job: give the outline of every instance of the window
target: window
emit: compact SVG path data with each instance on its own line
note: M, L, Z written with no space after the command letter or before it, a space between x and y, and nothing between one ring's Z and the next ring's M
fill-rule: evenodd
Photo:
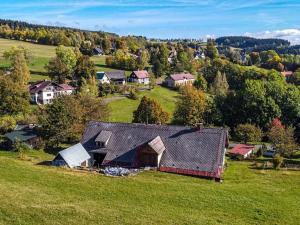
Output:
M105 143L103 142L96 142L97 146L101 148L105 147Z
M48 92L47 97L51 97L52 96L50 92L49 94Z

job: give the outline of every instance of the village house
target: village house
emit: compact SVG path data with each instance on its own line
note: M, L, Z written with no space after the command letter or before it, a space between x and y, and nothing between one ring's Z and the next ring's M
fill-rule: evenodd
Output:
M36 131L34 128L27 125L17 125L17 126L14 131L6 133L4 136L6 139L6 147L7 147L11 148L17 141L24 143L33 148L37 147L39 144L41 140Z
M240 157L244 159L250 157L250 156L253 152L255 148L255 146L251 145L242 144L238 144L234 146L229 152L230 157L233 158L240 158Z
M101 56L104 55L104 51L101 49L103 48L97 47L93 49L93 55Z
M194 59L198 60L199 59L205 59L205 55L203 51L199 50L196 50L194 53Z
M182 85L192 85L194 83L195 79L193 75L189 73L180 73L178 74L173 74L167 77L164 82L166 86L171 88L175 88Z
M89 164L96 166L118 166L130 168L137 168L150 167L155 168L160 171L197 176L201 176L220 179L224 168L225 149L228 145L228 133L226 129L220 128L187 127L179 126L169 126L121 123L112 123L91 121L87 126L81 141L83 148L88 152L91 157ZM79 165L87 159L87 157L84 159L76 164ZM63 159L64 157L60 154Z
M290 80L293 75L293 72L291 71L283 71L285 72L281 72L281 73L285 78L287 81Z
M100 84L106 84L104 83L110 84L125 85L126 83L126 78L125 71L119 70L115 71L105 72L98 72L96 73L96 77Z
M54 82L48 81L39 81L29 86L29 90L31 98L31 102L35 103L36 104L47 104L52 102L55 97L62 95L69 95L75 92L75 88L69 85L65 84L58 84Z
M140 84L144 84L146 85L150 83L150 76L148 72L144 70L139 70L137 71L133 71L129 77L128 80L130 82L134 82Z

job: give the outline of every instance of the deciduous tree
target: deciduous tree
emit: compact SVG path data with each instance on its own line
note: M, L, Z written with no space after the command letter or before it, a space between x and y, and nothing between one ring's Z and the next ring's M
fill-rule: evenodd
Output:
M169 118L169 114L163 110L159 103L157 101L144 96L141 100L141 101L136 111L134 111L133 116L133 122L136 123L156 124L164 124L168 122Z

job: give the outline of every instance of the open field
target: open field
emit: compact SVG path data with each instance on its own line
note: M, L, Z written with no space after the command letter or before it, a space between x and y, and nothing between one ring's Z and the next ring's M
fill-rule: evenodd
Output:
M29 50L31 54L31 58L29 66L30 71L32 76L31 80L32 82L45 79L49 79L46 73L45 67L51 58L55 57L55 50L56 46L53 46L34 44L26 42L13 40L5 39L0 38L0 68L9 67L9 62L2 57L4 52L8 50L14 46L23 46ZM95 63L97 71L108 71L115 70L105 66L105 56L95 56L91 58ZM127 70L126 73L128 75L131 73Z
M300 173L295 171L256 170L252 169L249 162L231 162L225 173L225 181L221 184L209 180L158 172L144 172L134 177L122 178L112 178L97 174L91 174L76 172L66 169L36 165L44 156L36 152L32 161L25 161L17 160L15 154L0 151L0 224L43 224L47 225L64 224L162 224L274 224L299 224L300 216L299 200ZM47 154L46 159L51 158Z
M19 41L4 39L0 39L0 67L7 67L9 66L9 62L2 57L3 53L11 48L11 47L16 46L23 46L29 50L31 54L31 58L29 66L30 71L32 76L31 81L35 81L39 80L46 79L48 78L45 73L46 73L44 66L49 62L49 59L55 56L55 46L42 45Z
M133 113L137 108L140 102L140 100L143 96L146 96L156 100L160 103L163 109L169 113L170 113L171 117L175 109L175 104L177 96L179 95L178 92L163 87L157 86L152 90L150 91L142 91L137 95L139 95L139 99L137 100L132 100L127 98L113 101L109 103L111 110L110 122L132 122L132 118Z

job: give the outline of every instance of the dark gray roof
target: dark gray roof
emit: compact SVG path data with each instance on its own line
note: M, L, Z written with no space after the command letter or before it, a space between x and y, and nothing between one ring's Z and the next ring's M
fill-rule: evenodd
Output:
M110 80L125 80L126 76L125 78L125 71L119 70L115 71L105 72L107 76Z
M106 142L110 139L112 132L110 131L102 130L97 137L95 141L97 142L101 142L105 143Z
M6 133L5 136L7 138L12 142L18 141L25 142L29 140L37 137L37 136L36 132L32 129L25 129L21 130L16 130L9 133Z
M171 167L209 172L217 172L223 165L225 150L225 146L228 140L227 134L227 130L223 128L202 128L200 129L188 127L174 126L147 125L141 124L114 123L99 122L92 121L88 124L81 141L87 152L99 149L96 145L95 140L99 133L104 130L113 132L106 146L108 150L104 162L116 162L133 166L137 150L140 147L147 144L159 136L165 147L160 163L161 167Z

